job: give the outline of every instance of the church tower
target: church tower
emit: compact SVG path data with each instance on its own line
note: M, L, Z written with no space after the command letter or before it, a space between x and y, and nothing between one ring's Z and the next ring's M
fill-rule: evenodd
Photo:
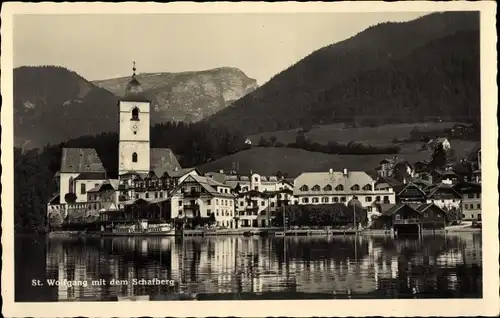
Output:
M140 83L136 78L135 70L136 72L135 62L133 62L133 73L131 81L127 84L124 97L119 102L119 119L120 123L119 140L119 175L132 171L139 173L148 173L150 169L150 101L143 95L143 91Z

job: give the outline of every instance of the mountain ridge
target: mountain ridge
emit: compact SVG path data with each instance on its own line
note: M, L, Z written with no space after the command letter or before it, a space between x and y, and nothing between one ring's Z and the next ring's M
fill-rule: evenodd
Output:
M418 48L452 35L460 31L475 31L479 37L479 12L447 12L431 14L408 22L386 22L370 27L346 40L320 48L276 75L253 92L246 95L225 109L204 120L213 124L236 127L249 134L280 129L290 129L312 124L322 124L310 116L311 104L318 104L318 99L324 91L342 83L355 87L357 86L356 77L365 72L390 66L392 60L407 57ZM342 92L336 94L341 97ZM381 112L382 117L387 114Z
M109 90L102 88L73 71L62 66L23 66L14 69L14 107L15 141L16 146L30 148L43 146L48 143L53 144L84 135L94 135L106 132L118 132L117 104L119 97ZM169 73L174 80L166 84L164 80L155 78L160 83L152 88L151 82L140 80L152 76L141 74L137 75L142 85L151 85L146 92L152 99L152 125L163 122L176 121L196 122L202 118L219 110L255 87L256 81L248 77L239 69L228 67L221 67L216 69L201 71L188 71L180 73ZM124 92L130 77L119 78L117 93L123 95L120 91ZM169 92L163 91L168 84ZM149 73L154 75L166 73Z

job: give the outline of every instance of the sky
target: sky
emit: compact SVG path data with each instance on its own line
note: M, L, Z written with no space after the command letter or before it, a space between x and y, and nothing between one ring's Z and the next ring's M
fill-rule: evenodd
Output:
M226 14L140 14L20 15L14 16L14 66L57 65L73 70L88 80L97 80L131 75L132 61L136 61L137 72L175 72L204 70L225 66L238 68L262 85L275 75L321 47L347 39L373 25L387 21L409 21L426 14L421 12L388 12L359 13L312 13Z

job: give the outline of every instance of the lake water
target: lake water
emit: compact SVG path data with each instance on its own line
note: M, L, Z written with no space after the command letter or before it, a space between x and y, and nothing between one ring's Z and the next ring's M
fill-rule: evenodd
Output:
M53 239L26 237L16 239L15 301L50 301L101 300L108 301L126 299L137 295L139 299L160 300L196 299L201 300L283 299L312 298L335 299L362 298L482 298L482 245L480 233L459 233L450 235L392 239L388 237L352 236L312 237L247 237L179 238L170 237L120 238ZM48 280L59 280L59 286L49 286ZM41 286L32 286L33 280L40 280ZM155 285L153 279L162 280L163 285ZM76 282L77 286L72 286L64 281Z

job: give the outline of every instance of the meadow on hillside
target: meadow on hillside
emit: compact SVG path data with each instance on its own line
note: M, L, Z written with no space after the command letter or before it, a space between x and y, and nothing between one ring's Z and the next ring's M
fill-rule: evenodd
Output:
M301 149L287 148L261 147L254 147L251 149L242 151L199 166L198 168L203 172L216 171L223 169L231 170L236 166L239 173L248 173L251 171L266 175L270 175L275 174L279 171L286 173L291 177L296 177L302 172L325 171L332 169L336 171L342 171L343 169L363 171L374 171L382 159L392 157L392 155L383 154L375 155L340 155L306 151ZM396 156L414 163L420 160L431 160L431 152L427 150L419 151L419 143L405 144L401 148L401 152ZM475 141L452 140L451 145L457 157L465 157L473 148L476 143Z
M409 138L411 130L417 127L422 130L443 130L453 127L457 122L443 122L441 123L431 122L425 123L418 123L383 125L376 127L368 127L346 128L344 124L318 125L314 126L310 131L305 133L305 137L312 142L316 142L322 144L326 144L330 141L334 141L343 144L353 141L357 143L361 143L374 146L388 146L392 145L392 140L395 138L402 140ZM268 132L252 135L248 137L254 145L257 145L261 137L268 139L274 135L279 142L286 144L293 143L297 135L301 129L292 129L292 130Z

